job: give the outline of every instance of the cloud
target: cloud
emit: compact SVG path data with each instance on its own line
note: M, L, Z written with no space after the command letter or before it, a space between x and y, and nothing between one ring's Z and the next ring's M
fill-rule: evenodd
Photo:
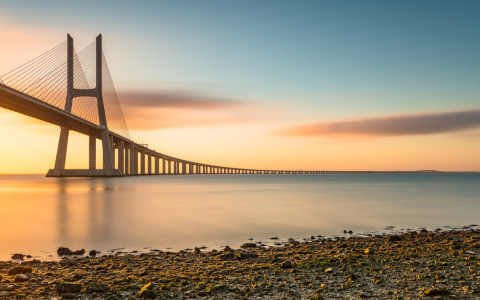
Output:
M254 102L248 101L214 97L197 92L175 90L173 91L141 92L124 91L119 93L119 97L123 112L129 129L140 130L148 130L166 128L183 127L206 126L243 122L253 119L249 112Z
M228 99L223 99L211 97L188 91L163 91L161 92L140 93L138 92L123 92L119 93L119 96L122 107L151 108L171 108L195 110L211 110L226 109L246 105L248 101L243 101Z
M474 110L447 112L404 115L397 115L350 120L325 122L319 122L296 126L290 128L279 132L284 135L305 137L310 136L341 138L383 137L390 136L421 135L435 134L459 131L480 127L480 109Z

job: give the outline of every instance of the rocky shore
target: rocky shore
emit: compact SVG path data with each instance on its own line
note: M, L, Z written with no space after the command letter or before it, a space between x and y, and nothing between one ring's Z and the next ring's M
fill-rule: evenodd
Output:
M91 250L86 257L84 249L73 251L67 248L59 248L59 262L45 262L34 260L0 262L0 299L131 299L147 298L154 299L345 299L358 298L381 299L445 299L449 298L480 299L480 230L468 229L463 231L431 232L426 230L414 231L398 235L326 239L313 237L307 241L300 242L292 240L280 247L259 247L254 243L243 244L240 250L227 247L223 250L205 252L198 248L193 251L168 252L154 251L137 255L119 252L102 256ZM22 258L21 254L15 258Z

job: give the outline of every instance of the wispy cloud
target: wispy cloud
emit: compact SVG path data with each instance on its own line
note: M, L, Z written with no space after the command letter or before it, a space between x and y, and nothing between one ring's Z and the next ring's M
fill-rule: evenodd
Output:
M144 130L179 127L204 126L234 123L251 120L251 116L248 112L254 104L252 101L238 100L210 96L198 92L174 90L172 91L140 92L124 91L119 93L119 97L126 120L127 124L130 129Z
M443 133L460 131L480 127L480 109L473 110L446 112L403 115L396 115L349 120L325 122L318 122L296 126L281 131L280 133L284 135L305 137L310 136L333 138L360 138L413 135L423 135Z
M119 95L122 106L148 108L164 108L191 109L195 110L200 109L208 110L229 109L227 108L242 106L248 104L248 101L243 101L221 98L210 97L197 93L189 91L182 91L175 90L171 91L151 92L146 93L136 92L121 92Z

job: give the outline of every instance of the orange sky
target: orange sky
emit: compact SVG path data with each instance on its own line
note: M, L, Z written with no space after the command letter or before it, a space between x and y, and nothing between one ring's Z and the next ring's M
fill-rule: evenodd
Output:
M122 70L124 63L112 45L129 39L113 32L107 40L107 55L124 114L132 136L143 139L159 151L182 158L212 164L235 167L264 169L345 170L422 170L480 171L480 114L475 90L468 96L460 94L461 88L452 86L451 93L456 97L442 96L434 89L429 93L407 86L403 92L382 94L382 85L370 87L374 92L349 90L347 81L344 90L311 90L302 94L297 91L286 92L280 84L274 86L268 81L260 82L253 88L246 83L236 85L210 82L198 84L190 78L163 80L176 70L176 65L148 83L128 74L142 70ZM48 169L53 168L60 128L0 108L0 173L46 173ZM59 27L21 25L8 18L0 18L0 75L4 74L63 41L66 29ZM71 132L66 168L88 168L88 137ZM75 29L75 42L79 50L91 42L96 33ZM165 59L180 64L181 60L173 55ZM98 152L97 166L101 165L100 149ZM281 97L284 92L289 95L287 101ZM215 79L219 80L226 74L222 73ZM244 76L254 76L254 70ZM207 74L211 69L205 68Z

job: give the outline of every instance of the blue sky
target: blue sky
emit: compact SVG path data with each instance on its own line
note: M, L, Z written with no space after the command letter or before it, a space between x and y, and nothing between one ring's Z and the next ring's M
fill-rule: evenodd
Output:
M75 40L80 46L88 44L98 32L104 35L106 51L118 88L165 88L198 89L221 93L227 96L269 101L307 103L319 110L331 110L330 114L349 113L345 106L350 106L354 114L369 114L470 108L478 105L480 71L480 41L477 37L480 30L480 3L476 1L200 1L81 1L0 1L2 18L11 23L37 27L60 28L74 36L77 31L83 33Z
M201 99L230 102L238 100L256 104L240 117L248 119L275 119L270 125L256 125L267 140L283 126L307 125L310 133L319 123L364 118L381 118L392 115L419 115L429 118L430 114L474 110L480 109L480 38L480 1L285 1L281 0L247 1L0 1L0 26L9 31L38 32L37 36L49 41L26 54L14 56L0 55L0 75L65 40L66 32L73 35L78 50L90 44L99 32L104 35L104 49L117 90L132 93L163 94L174 91L176 99L183 99L187 93ZM216 128L200 133L196 131L208 121L190 122L191 129L157 132L145 131L153 139L166 135L174 144L177 136L188 140L194 126L195 133L227 138ZM235 132L253 135L252 130L239 126ZM188 147L180 141L177 147ZM134 124L134 116L130 116L130 124ZM193 111L193 116L205 113ZM458 144L457 152L465 146ZM412 120L409 116L398 120ZM321 123L322 131L327 124ZM253 140L262 140L260 135ZM186 117L177 121L185 122ZM241 119L238 114L233 119Z

